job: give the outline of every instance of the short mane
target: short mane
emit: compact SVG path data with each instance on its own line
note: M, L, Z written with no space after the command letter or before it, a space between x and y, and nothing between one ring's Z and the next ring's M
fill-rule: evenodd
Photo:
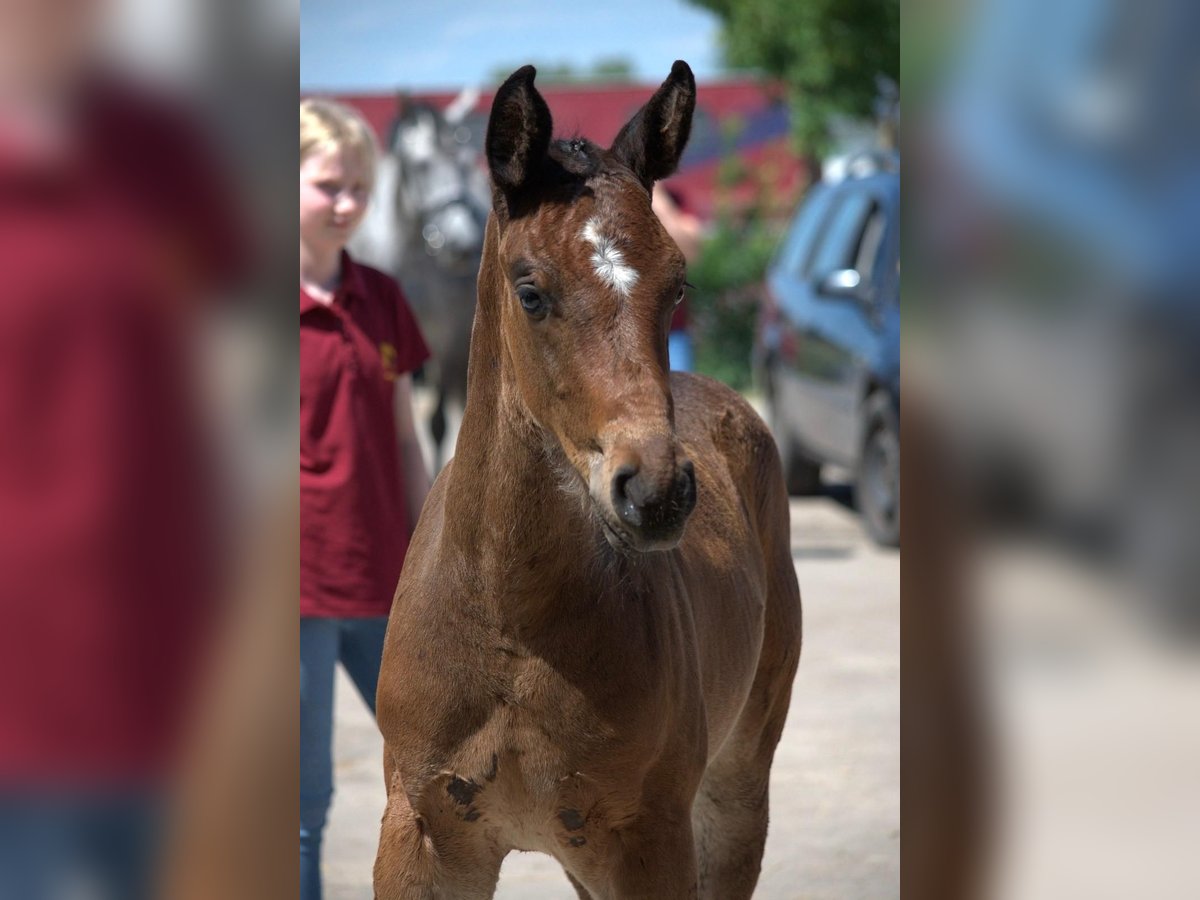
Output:
M588 179L600 171L603 161L603 150L586 138L576 136L568 139L560 139L552 141L549 148L549 156L570 174Z

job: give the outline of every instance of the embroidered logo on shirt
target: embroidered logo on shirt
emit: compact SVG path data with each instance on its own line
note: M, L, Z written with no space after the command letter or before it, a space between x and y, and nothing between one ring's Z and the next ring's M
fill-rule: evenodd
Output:
M390 381L394 381L398 377L397 366L397 362L398 356L396 348L388 342L382 342L379 347L381 362L385 378Z

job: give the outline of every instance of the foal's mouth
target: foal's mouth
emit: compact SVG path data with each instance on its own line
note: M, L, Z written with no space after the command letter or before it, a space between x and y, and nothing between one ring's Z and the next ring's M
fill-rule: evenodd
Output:
M627 536L609 522L603 511L597 509L596 514L601 526L602 533L610 545L620 553L628 555L641 552L630 540Z
M594 513L600 524L602 533L612 548L623 555L630 556L671 550L678 546L682 538L683 530L682 524L670 533L653 537L644 536L612 522L602 504L595 502Z

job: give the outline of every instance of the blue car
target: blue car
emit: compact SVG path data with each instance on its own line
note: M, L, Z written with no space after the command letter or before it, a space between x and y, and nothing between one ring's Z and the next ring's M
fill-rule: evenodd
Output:
M866 172L814 185L801 205L767 273L755 359L767 396L768 416L783 459L789 490L796 495L818 492L822 465L832 464L855 473L857 503L868 532L879 544L898 547L900 530L899 449L899 166L869 165Z

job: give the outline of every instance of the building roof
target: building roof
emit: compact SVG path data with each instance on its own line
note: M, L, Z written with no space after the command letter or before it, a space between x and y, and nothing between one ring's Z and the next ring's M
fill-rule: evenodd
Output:
M765 165L773 192L792 197L800 184L803 167L788 148L789 116L776 88L746 77L699 84L692 135L678 172L669 182L684 208L703 218L712 218L721 202L740 207L760 188L743 184L718 192L718 171L721 161L733 152L740 158L744 168L761 176ZM539 88L551 110L557 136L584 136L600 144L609 145L625 122L650 98L657 84L588 85L549 85ZM445 110L457 97L456 92L341 94L335 98L358 109L384 141L401 95ZM482 90L469 114L486 117L494 95L494 89Z

